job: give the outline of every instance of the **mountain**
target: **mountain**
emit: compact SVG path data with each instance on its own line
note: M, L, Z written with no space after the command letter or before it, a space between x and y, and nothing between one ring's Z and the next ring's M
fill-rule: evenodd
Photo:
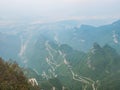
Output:
M30 75L31 72L27 73L29 75L37 79L41 86L41 88L49 87L48 88L44 90L47 90L54 87L58 87L50 83L49 80L53 79L53 82L55 82L53 78L56 78L60 85L59 89L57 90L63 90L61 88L65 87L66 89L71 90L80 90L78 89L84 90L86 87L86 90L94 90L95 87L95 90L117 90L117 89L119 90L119 84L118 86L119 81L120 67L120 56L116 51L116 50L108 45L106 45L102 47L99 44L95 43L94 44L92 49L91 49L86 53L79 51L75 50L69 46L64 44L57 47L55 45L51 47L51 46L48 47L49 53L50 55L45 62L43 59L42 63L43 63L47 62L44 68L48 68L46 69L41 68L43 67L42 65L38 67L41 67L40 70L44 70L42 74L39 73L41 72L36 72L37 68L35 71L31 71L37 74L35 75ZM110 85L112 84L112 87L108 86L109 85ZM112 83L113 81L115 83ZM48 44L51 45L50 43ZM56 53L58 52L58 54ZM107 83L108 85L106 85ZM57 57L56 55L57 54ZM48 66L50 67L47 67ZM47 85L49 86L46 86Z
M91 25L86 25L80 24L82 25L78 27L79 23L78 23L74 21L63 21L49 24L17 24L6 26L0 26L0 39L1 37L0 45L2 45L6 48L9 46L5 46L10 44L9 40L10 41L12 41L11 44L14 43L16 44L14 46L17 47L17 53L15 50L12 52L16 52L16 54L18 54L22 52L23 46L25 47L23 48L29 47L29 40L32 44L34 43L40 38L43 36L49 40L50 40L57 43L63 44L67 44L75 49L84 51L88 51L92 46L94 42L96 42L102 46L103 46L106 44L108 44L113 47L116 48L119 53L120 53L119 49L120 47L120 30L119 32L120 25L119 27L120 20L117 21L112 23L112 24L100 26L99 27L89 26ZM1 54L3 54L2 47L0 50ZM3 45L4 44L3 40L7 42L5 43L7 44ZM9 48L13 49L15 48L11 47ZM6 53L10 51L4 51ZM6 35L6 39L4 39L5 37ZM8 39L12 38L11 39L11 40ZM8 40L8 41L6 40L7 38ZM14 55L17 56L19 55ZM10 45L12 46L14 45ZM13 57L12 55L11 57ZM2 35L3 34L5 35Z
M30 85L27 81L26 75L25 77L22 70L18 65L18 64L11 62L5 62L0 56L0 90L15 90L15 89L19 90L23 89L21 90L29 90L30 89Z
M119 86L118 87L119 80L116 79L119 78L120 68L120 29L120 25L119 27L120 21L117 21L111 24L97 27L92 26L88 25L81 25L79 28L77 23L75 22L72 23L68 21L61 21L63 22L59 22L48 24L34 24L18 25L14 25L8 28L9 27L1 27L0 30L0 55L4 58L10 58L14 60L15 60L15 58L20 65L26 69L22 71L24 71L26 76L28 76L28 79L33 78L35 78L39 84L40 87L45 90L51 90L49 89L55 88L58 90L66 89L67 90L118 90ZM105 85L111 85L112 83L112 87Z

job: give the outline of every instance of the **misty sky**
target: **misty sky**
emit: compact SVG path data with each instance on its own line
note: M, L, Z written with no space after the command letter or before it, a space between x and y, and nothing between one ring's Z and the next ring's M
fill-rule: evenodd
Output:
M108 21L112 20L116 20L120 18L120 0L0 0L0 21L3 20L29 20L29 19L34 21L35 22L52 22L62 20L108 20Z

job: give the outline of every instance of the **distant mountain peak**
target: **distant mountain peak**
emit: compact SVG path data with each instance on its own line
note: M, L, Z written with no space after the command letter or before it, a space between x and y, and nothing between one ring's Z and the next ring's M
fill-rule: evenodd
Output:
M82 24L80 27L80 29L89 30L87 29L92 29L96 28L96 27L89 25Z
M95 42L93 45L94 48L101 48L99 44Z
M112 23L114 25L120 25L120 20L118 20Z
M97 52L102 52L102 48L99 44L95 42L94 44L93 42L93 48L91 49L91 53L95 54Z

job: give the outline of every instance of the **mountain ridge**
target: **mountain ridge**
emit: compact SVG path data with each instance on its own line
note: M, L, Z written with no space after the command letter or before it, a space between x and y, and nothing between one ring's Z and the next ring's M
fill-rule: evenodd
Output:
M69 90L106 90L107 87L110 90L112 90L117 87L118 89L117 82L119 81L115 81L115 85L113 82L113 87L110 89L110 87L106 85L104 89L105 84L111 85L107 81L110 77L114 80L114 79L117 80L113 77L115 76L119 77L120 63L119 58L120 60L120 30L119 21L117 21L111 24L97 27L96 27L89 25L81 25L81 27L79 27L63 24L65 25L58 24L60 23L49 25L28 25L18 26L10 28L5 27L4 29L0 29L0 56L2 56L5 58L9 58L16 59L19 64L24 67L26 67L25 74L29 78L31 77L36 79L41 87L46 90L50 90L51 88L55 87L59 90L63 87L67 88ZM12 52L13 53L8 53L8 52ZM57 85L54 83L57 82ZM109 80L110 82L113 80ZM60 83L60 87L58 87L59 85ZM14 34L11 33L14 32ZM4 41L5 43L2 42Z

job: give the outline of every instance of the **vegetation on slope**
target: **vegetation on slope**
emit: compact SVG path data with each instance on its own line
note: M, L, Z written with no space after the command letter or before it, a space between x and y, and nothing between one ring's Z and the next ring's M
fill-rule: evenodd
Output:
M30 90L30 85L28 83L26 78L23 73L21 69L18 65L19 64L14 63L6 62L1 58L0 59L0 90Z

